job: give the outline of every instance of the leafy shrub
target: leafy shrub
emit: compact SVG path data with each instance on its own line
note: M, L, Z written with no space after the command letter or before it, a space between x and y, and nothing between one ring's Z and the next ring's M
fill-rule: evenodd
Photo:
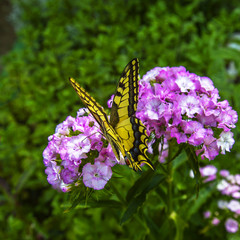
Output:
M121 170L124 177L117 187L125 207L116 206L112 203L112 211L107 211L104 203L94 204L63 214L66 207L63 203L68 202L67 195L58 193L48 185L42 161L42 152L47 143L47 137L52 134L56 125L64 120L68 114L74 115L81 104L67 81L69 76L74 77L105 107L106 101L115 90L115 86L123 68L134 56L140 59L140 71L141 75L154 66L184 66L190 71L202 76L208 76L213 80L223 99L228 99L235 110L240 109L239 86L240 53L238 49L232 47L232 43L240 44L235 34L240 31L240 1L181 1L175 2L165 1L102 1L84 0L80 1L30 0L12 1L14 9L12 16L13 22L17 29L18 39L13 50L3 60L4 70L1 76L0 116L1 166L1 204L1 238L20 239L76 239L80 237L87 239L132 239L152 239L160 237L165 240L168 233L167 223L162 217L165 211L162 202L166 201L163 188L157 188L157 192L149 192L143 208L139 208L139 214L120 227L119 220L122 212L128 205L125 198L128 191L138 178L138 174L132 173L127 169ZM198 211L211 196L211 189L201 189L197 201L194 194L194 183L186 182L188 171L181 163L185 156L179 156L174 175L175 209L183 212L189 210L185 220L190 227L185 230L184 239L192 239L193 233L197 240L202 238L198 231L200 225L205 226ZM236 129L235 136L236 143L231 154L216 159L214 163L222 168L232 169L236 173L240 166L238 162L239 133ZM228 67L234 62L237 73L233 76L228 75ZM108 198L111 192L104 191L98 194L100 198ZM182 219L173 219L181 225ZM226 235L221 234L222 239L226 239Z

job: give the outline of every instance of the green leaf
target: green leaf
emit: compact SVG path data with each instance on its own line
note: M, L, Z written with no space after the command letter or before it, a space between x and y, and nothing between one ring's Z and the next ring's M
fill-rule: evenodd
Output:
M126 199L127 202L131 201L132 197L133 199L138 193L143 191L151 180L154 174L154 171L151 169L150 169L147 171L142 173L141 177L139 178L129 190L127 194Z
M128 220L133 214L137 212L138 207L139 207L143 204L146 199L146 197L147 193L156 187L162 182L165 180L165 176L161 174L156 174L158 175L153 176L149 182L148 180L148 184L144 184L144 188L140 188L142 189L142 192L138 195L134 197L133 198L133 194L131 197L131 201L130 201L128 206L122 217L120 222L121 224Z
M34 163L30 165L29 168L28 168L22 173L21 177L20 177L15 190L16 192L20 192L24 187L26 184L26 183L30 178L33 174L35 169L36 169L36 164Z
M207 187L200 189L199 194L197 199L193 196L183 205L182 206L180 212L179 210L179 215L186 220L189 220L192 215L197 212L204 203L211 197L213 193L216 189L216 185L217 183L213 184L212 184L208 187Z

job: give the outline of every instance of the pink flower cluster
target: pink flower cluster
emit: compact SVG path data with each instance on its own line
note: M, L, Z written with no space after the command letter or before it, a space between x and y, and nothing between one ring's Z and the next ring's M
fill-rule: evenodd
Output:
M207 158L212 161L218 155L220 150L223 155L225 151L229 151L234 143L233 134L231 131L237 121L237 113L231 107L227 101L219 101L220 97L210 78L204 77L200 77L193 73L189 73L184 67L165 67L163 68L157 67L146 73L140 81L138 110L137 115L143 122L147 128L149 135L153 130L157 138L163 136L168 140L174 137L179 145L181 143L186 143L200 148L196 152L202 159ZM220 129L220 135L214 137L214 129Z
M225 227L227 231L233 233L237 232L239 228L240 208L240 174L232 175L226 170L220 170L218 173L218 169L212 165L208 165L199 169L202 177L204 178L204 182L210 182L220 177L220 181L218 183L216 188L221 194L220 200L217 200L217 204L218 210L213 212L209 211L204 212L204 218L210 218L213 214L212 224L217 226L220 222L220 219L218 218L219 214L219 210L225 211L228 215L232 216L226 219L225 223ZM221 213L221 217L225 216ZM215 216L217 212L217 216Z
M82 180L86 187L94 188L96 190L103 189L105 185L112 176L112 172L111 167L117 162L109 144L107 148L103 148L103 138L98 125L94 118L90 115L86 116L82 115L88 110L84 109L80 109L76 118L70 117L70 116L62 123L57 126L54 134L48 138L49 142L43 153L44 163L46 167L45 174L46 172L48 182L55 188L65 192L70 190L71 184L78 184L78 182ZM99 153L98 157L92 161L93 165L89 161L89 154L95 150Z

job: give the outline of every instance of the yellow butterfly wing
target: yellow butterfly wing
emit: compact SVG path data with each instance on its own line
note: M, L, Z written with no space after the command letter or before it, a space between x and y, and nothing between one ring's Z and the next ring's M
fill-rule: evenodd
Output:
M135 170L141 169L140 166L143 163L147 163L152 169L153 167L147 156L148 144L147 146L148 137L145 126L142 123L140 119L136 118L135 114L137 109L139 85L138 86L139 74L139 62L137 58L135 58L125 67L119 81L115 95L113 101L110 118L110 123L111 125L122 140L126 153L128 165Z
M92 115L98 123L103 134L109 142L110 143L112 148L115 155L119 161L121 160L121 156L125 157L125 149L123 148L123 144L121 140L118 136L113 128L110 124L109 122L105 111L100 104L83 89L73 78L69 78L70 82L80 98L84 104L89 110Z

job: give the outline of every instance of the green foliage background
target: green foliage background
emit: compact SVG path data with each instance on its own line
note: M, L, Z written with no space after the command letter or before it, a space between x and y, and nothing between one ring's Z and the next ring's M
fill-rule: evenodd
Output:
M138 209L138 214L120 226L119 222L127 203L122 206L101 207L95 206L88 208L83 205L67 213L68 194L59 193L47 183L42 157L42 152L47 145L47 137L53 133L56 125L64 120L69 115L75 116L81 102L67 81L70 76L76 78L104 107L108 98L114 93L116 84L124 67L133 57L140 58L140 70L141 76L155 66L184 66L191 72L211 78L223 99L227 99L236 111L240 110L240 39L233 34L240 32L240 2L236 0L227 1L221 0L170 1L166 0L151 0L147 1L131 0L102 1L86 0L77 1L63 0L11 0L14 7L12 15L14 25L17 30L18 38L14 48L3 60L4 69L1 75L0 114L0 204L0 239L156 239L161 235L164 240L168 230L162 218L164 210L164 195L159 188L149 193L143 207ZM177 220L187 226L184 233L184 239L211 239L216 236L220 239L231 238L225 233L212 232L205 234L199 232L203 228L201 206L212 199L211 190L202 189L196 204L189 210L183 197L195 199L194 183L185 182L189 169L183 166L181 171L186 174L175 173L175 187L180 197L175 201L174 206L178 210L182 208L182 219ZM226 168L235 173L240 171L239 154L239 129L234 129L236 143L231 152L214 160L214 164L221 168ZM138 178L138 174L121 168L123 178L111 180L111 185L118 189L124 200L128 190ZM231 77L227 70L231 62L235 63L237 73ZM233 43L238 44L238 49L229 46ZM98 197L106 196L106 192L102 191ZM184 211L190 210L184 218Z

